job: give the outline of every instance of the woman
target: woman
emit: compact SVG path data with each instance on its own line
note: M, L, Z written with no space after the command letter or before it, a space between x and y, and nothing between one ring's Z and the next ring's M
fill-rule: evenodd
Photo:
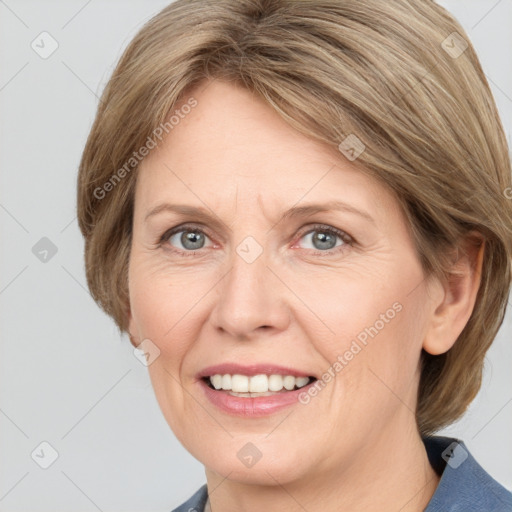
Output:
M511 169L507 145L494 101L476 55L461 26L439 5L426 0L267 0L177 0L147 23L126 49L105 90L82 157L78 186L78 219L84 237L88 285L96 301L144 353L158 402L170 427L187 450L205 466L207 484L176 511L294 510L465 511L512 511L512 495L480 468L461 441L433 435L462 415L480 387L484 356L503 321L511 279L512 228Z

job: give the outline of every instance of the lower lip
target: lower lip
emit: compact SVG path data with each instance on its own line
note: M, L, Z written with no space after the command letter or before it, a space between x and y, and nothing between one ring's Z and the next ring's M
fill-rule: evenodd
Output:
M308 389L314 382L314 381L299 389L291 391L277 393L274 395L255 397L239 397L230 395L227 391L215 390L210 387L201 379L199 382L209 400L220 409L225 412L236 416L249 417L257 417L269 415L297 403L299 395Z

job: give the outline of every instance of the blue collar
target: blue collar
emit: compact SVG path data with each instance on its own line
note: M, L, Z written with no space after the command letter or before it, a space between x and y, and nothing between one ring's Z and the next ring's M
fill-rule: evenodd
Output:
M424 512L512 512L512 494L495 480L478 464L462 441L446 437L428 437L423 439L431 465L441 477L439 484L427 507Z

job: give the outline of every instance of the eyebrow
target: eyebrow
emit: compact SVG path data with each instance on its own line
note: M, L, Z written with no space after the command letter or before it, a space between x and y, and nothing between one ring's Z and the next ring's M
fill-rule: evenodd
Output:
M281 215L281 221L295 218L306 217L320 212L341 211L357 215L375 225L375 219L368 213L342 201L335 200L319 204L307 204L303 206L296 206L289 209ZM216 215L209 214L206 209L187 205L166 203L162 203L148 211L145 217L145 222L151 217L159 214L163 212L173 212L187 216L191 216L220 225L222 223L215 219Z

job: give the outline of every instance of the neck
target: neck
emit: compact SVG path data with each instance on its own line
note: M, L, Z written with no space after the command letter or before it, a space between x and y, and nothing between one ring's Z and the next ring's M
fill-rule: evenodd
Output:
M260 512L264 510L280 510L284 512L336 512L344 511L387 512L421 512L426 508L439 482L439 477L430 465L424 445L419 434L414 427L407 432L380 432L377 438L365 443L358 452L358 456L347 466L307 475L298 480L270 485L248 484L230 480L208 469L206 473L212 512Z

